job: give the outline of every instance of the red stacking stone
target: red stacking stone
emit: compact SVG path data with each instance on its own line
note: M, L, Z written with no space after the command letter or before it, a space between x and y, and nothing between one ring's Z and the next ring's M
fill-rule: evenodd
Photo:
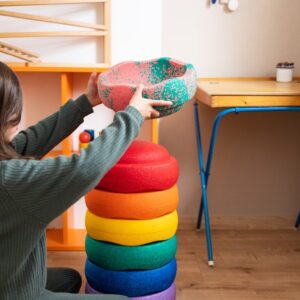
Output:
M178 164L175 158L171 156L163 146L144 141L134 141L119 161L103 178L95 188L118 193L135 193L157 191L165 190L170 188L176 184L179 174Z

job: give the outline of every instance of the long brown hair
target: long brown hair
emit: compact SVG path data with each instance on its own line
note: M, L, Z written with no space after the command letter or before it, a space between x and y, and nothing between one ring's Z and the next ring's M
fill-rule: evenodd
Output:
M0 62L0 160L6 160L16 158L20 158L20 156L13 148L10 143L6 140L5 135L6 131L10 126L14 126L19 124L21 119L22 111L22 92L19 81L15 73L4 63Z

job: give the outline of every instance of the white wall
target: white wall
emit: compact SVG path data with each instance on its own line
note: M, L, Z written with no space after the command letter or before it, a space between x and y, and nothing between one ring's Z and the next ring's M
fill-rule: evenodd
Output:
M193 63L197 68L199 77L220 77L263 76L274 76L275 64L280 61L294 61L296 65L296 73L300 75L300 33L299 20L300 0L239 0L240 6L236 12L231 13L226 11L222 5L209 6L207 0L163 0L163 54Z
M227 13L221 5L210 6L206 0L163 0L163 55L169 56L193 63L197 68L199 77L223 77L274 76L274 69L277 62L289 60L296 63L296 74L300 76L300 0L239 0L240 8L235 13ZM208 190L211 215L258 216L295 216L299 211L300 146L299 134L300 130L299 113L255 113L227 116L221 123ZM178 159L180 167L179 187L181 200L179 210L181 215L195 217L201 195L194 128L193 113L193 106L190 102L178 113L170 117L162 119L160 126L160 142ZM204 148L206 154L212 123L218 111L200 105L200 115Z
M162 0L112 0L111 5L112 16L111 20L112 32L112 65L127 60L142 60L161 56L162 46Z

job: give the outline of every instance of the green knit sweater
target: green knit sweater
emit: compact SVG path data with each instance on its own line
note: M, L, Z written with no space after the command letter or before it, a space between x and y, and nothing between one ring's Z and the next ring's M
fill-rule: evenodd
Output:
M45 232L46 226L95 186L104 175L119 159L138 133L143 120L142 115L134 108L129 106L123 111L116 113L113 123L102 132L101 136L92 141L88 148L81 151L80 155L62 156L40 160L32 159L28 160L22 159L5 160L0 162L1 179L0 186L0 300L66 299L126 299L123 297L95 296L56 294L45 291L46 277L46 253ZM59 111L25 131L20 132L11 143L18 153L28 156L42 157L78 127L82 123L85 116L94 111L84 95L75 100L67 102Z

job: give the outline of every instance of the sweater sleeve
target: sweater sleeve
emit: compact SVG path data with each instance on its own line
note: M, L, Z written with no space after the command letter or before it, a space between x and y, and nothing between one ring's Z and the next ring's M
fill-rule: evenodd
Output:
M53 114L24 131L22 131L16 136L12 142L12 145L17 152L18 153L24 156L33 156L39 158L45 155L65 138L69 135L82 123L85 116L93 112L93 110L86 96L82 95L76 101L69 100L66 104L61 107L59 111Z
M108 171L120 158L138 133L143 120L142 116L135 108L128 106L126 110L116 113L113 123L103 131L100 136L90 143L89 147L81 151L80 155L73 155L69 157L63 156L41 160L13 160L2 162L2 183L8 194L23 211L43 223L47 224L57 217L80 198L97 185L100 180Z

